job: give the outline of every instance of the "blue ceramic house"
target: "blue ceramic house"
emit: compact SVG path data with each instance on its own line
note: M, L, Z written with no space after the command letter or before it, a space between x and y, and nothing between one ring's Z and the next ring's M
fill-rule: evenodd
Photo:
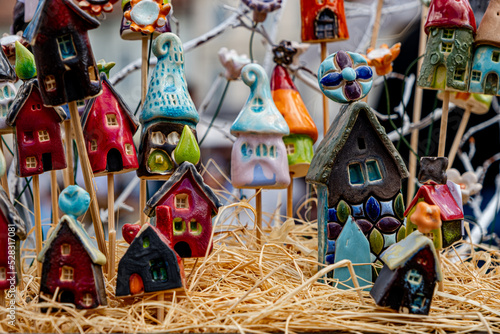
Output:
M188 91L184 73L184 60L182 43L176 35L171 33L164 33L157 38L153 45L153 52L158 58L158 62L151 76L147 96L139 120L143 128L139 150L139 168L136 174L141 178L163 179L172 174L176 167L172 154L178 142L184 126L188 125L196 137L196 126L199 121L199 116Z

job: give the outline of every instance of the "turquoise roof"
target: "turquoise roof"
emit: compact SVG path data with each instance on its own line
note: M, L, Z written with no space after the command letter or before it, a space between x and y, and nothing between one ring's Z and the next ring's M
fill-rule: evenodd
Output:
M242 71L241 76L246 85L251 89L250 95L245 105L240 112L230 129L231 133L235 135L242 133L271 134L280 134L284 136L289 135L289 128L285 120L275 105L271 94L269 80L263 68L257 64L247 64Z
M195 127L199 120L199 115L188 91L184 73L184 59L182 43L176 35L171 33L165 33L156 38L153 45L153 53L159 58L151 77L146 98L140 117L140 121L143 125L148 122L158 120L168 120L190 125Z

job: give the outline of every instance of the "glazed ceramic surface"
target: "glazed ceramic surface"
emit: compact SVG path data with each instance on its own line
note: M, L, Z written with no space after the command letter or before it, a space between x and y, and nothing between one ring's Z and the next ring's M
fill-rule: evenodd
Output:
M256 22L263 22L266 18L268 13L276 10L281 8L282 0L242 0L243 3L249 7L254 11L253 20Z
M500 74L500 47L489 45L478 45L475 51L472 66L470 81L469 92L474 93L493 95L500 95L500 84L499 80Z
M452 92L450 95L450 102L463 109L467 109L469 108L472 113L480 115L485 114L489 111L492 102L493 96L489 95L481 94L477 94L458 92ZM442 100L444 95L442 91L438 93L438 98ZM471 82L471 88L472 86L472 80Z
M171 9L171 5L161 0L130 0L131 7L130 10L124 12L124 18L131 21L130 28L133 31L145 34L150 34L154 32L156 28L165 26L167 22L166 16L168 15Z
M302 42L308 43L323 42L332 42L340 40L345 40L349 38L346 20L343 0L337 0L333 2L329 1L305 0L301 0L301 20L302 24L301 29Z
M121 22L120 31L120 35L122 39L127 40L141 40L145 35L139 31L132 31L131 26L132 22L124 15ZM170 14L165 17L165 24L162 26L156 26L153 34L158 35L164 33L171 32L170 21ZM131 9L131 5L130 0L123 0L121 3L124 14Z

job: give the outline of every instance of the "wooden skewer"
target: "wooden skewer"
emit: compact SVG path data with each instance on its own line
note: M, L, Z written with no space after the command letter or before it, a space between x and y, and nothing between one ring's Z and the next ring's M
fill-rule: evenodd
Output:
M460 124L455 137L448 157L449 163L448 168L451 168L452 166L461 141L471 114L471 107L467 106L465 110Z
M446 137L447 134L448 116L449 107L450 93L449 91L444 91L443 103L442 108L442 114L440 132L439 142L438 153L438 157L444 157L445 155Z
M72 121L68 120L64 122L65 136L66 153L67 163L67 167L64 172L64 184L65 188L70 185L74 185L74 179L73 156L73 144L72 135L71 122Z
M257 214L255 225L256 235L257 240L259 244L262 244L262 192L262 188L258 188L257 190L256 188L256 194L255 198L256 202L256 206L255 206Z
M157 315L158 321L162 323L164 320L164 308L163 306L159 306L157 310ZM164 294L162 293L160 293L157 298L157 299L159 302L163 302L164 300Z
M51 193L52 215L52 225L54 228L57 224L59 219L58 200L58 189L57 178L57 174L55 170L51 170L50 172L51 178Z
M42 244L43 236L41 222L41 211L40 194L39 179L39 175L34 175L32 178L33 187L34 205L35 226L36 244L36 251L37 257L42 250ZM41 277L42 271L42 264L36 260L37 264L37 273L39 277Z
M148 63L147 59L148 53L148 36L143 36L142 41L142 53L141 76L141 102L143 105L146 98L147 92L147 79ZM140 224L142 227L145 223L147 218L145 213L143 211L146 205L147 199L147 182L145 179L141 179L140 184L140 201L139 205L140 213Z
M293 208L293 173L290 173L290 183L287 190L287 218L293 218L294 213Z
M370 45L371 48L375 48L379 33L380 29L381 14L382 12L383 4L384 0L378 0L376 15Z
M323 96L323 134L325 138L329 127L329 100L326 96L326 95L322 94ZM323 62L327 57L327 51L328 53L327 47L327 43L325 42L321 42L321 62Z
M90 210L98 246L99 250L108 258L108 254L104 236L104 233L99 213L99 209L96 194L94 187L94 180L85 144L82 128L80 124L80 118L75 101L69 103L69 107L71 119L71 123L74 131L76 142L86 189L90 196L91 201L90 206Z
M107 175L108 187L108 232L109 250L109 254L108 261L109 259L108 274L108 281L114 277L115 273L115 264L116 242L116 232L114 210L114 202L115 198L114 193L114 174L111 173Z
M10 199L10 194L8 184L7 169L7 165L6 167L6 171L2 177L1 178L1 182L2 186L6 193L9 199ZM0 136L0 151L3 155L4 152L3 147L3 136Z

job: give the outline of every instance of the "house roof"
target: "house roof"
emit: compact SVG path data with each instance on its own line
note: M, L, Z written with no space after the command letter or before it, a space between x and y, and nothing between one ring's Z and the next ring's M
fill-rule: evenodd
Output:
M66 223L70 229L75 235L79 240L86 251L90 257L93 263L99 265L106 265L106 259L105 255L98 250L94 245L93 242L81 224L73 217L69 215L64 215L59 221L59 222L46 242L42 250L39 254L37 258L39 262L43 262L46 254L47 250L51 248L52 243L57 239L60 231L64 223Z
M283 116L289 128L291 134L299 134L306 135L312 138L314 143L318 137L318 130L307 109L296 87L291 79L289 74L285 67L278 65L276 65L273 71L271 79L271 90L273 99L277 108Z
M474 14L468 0L433 0L430 4L427 20L425 26L425 31L428 35L431 27L441 28L459 28L470 29L475 35L476 31L476 23Z
M447 221L463 219L464 217L463 212L458 204L449 188L447 184L424 184L419 189L417 193L405 211L405 216L407 216L411 209L417 204L419 199L423 198L425 202L432 205L436 205L439 207L442 221Z
M87 123L88 117L96 101L102 99L106 99L113 98L117 101L119 106L124 113L127 117L131 126L133 134L135 133L140 125L137 119L129 108L125 102L115 89L107 77L105 73L101 73L100 76L102 82L103 88L103 94L100 95L89 100L82 115L81 120L82 128L86 128L85 127ZM111 97L105 93L106 88L110 91Z
M207 199L209 200L216 215L219 207L223 205L222 204L211 188L205 184L202 177L196 169L195 165L186 161L181 164L172 175L169 180L165 182L161 188L149 199L144 210L145 214L151 217L155 216L155 208L163 197L177 184L189 174L191 174L194 180Z
M11 81L15 81L17 77L14 69L10 63L2 48L0 48L0 82Z
M24 221L20 216L17 210L11 202L3 188L0 188L0 211L2 211L9 224L13 224L15 228L15 233L18 238L22 240L26 239L27 233L27 225Z
M270 90L269 81L263 68L257 64L247 64L242 71L241 76L246 85L250 87L251 91L248 99L238 116L230 128L231 134L236 135L240 133L271 134L280 134L284 136L289 134L289 127L273 101Z
M100 24L98 20L94 18L90 15L83 11L77 4L70 0L40 0L34 15L31 21L23 33L23 37L32 45L33 45L41 27L41 24L43 21L44 16L52 15L56 14L49 12L50 4L55 1L59 1L60 3L64 4L76 14L86 25L88 30L97 28Z
M485 44L494 45L500 48L500 35L498 32L500 29L500 16L496 13L500 13L500 0L490 0L489 4L485 13L483 17L480 22L475 41L476 45Z
M409 174L402 158L387 135L385 130L367 104L363 102L355 102L343 107L330 127L325 137L319 145L313 158L306 177L306 182L317 184L326 184L337 157L345 145L358 118L359 112L364 112L370 123L372 128L380 139L394 161L402 178L407 178Z
M426 247L430 247L435 260L435 268L437 280L442 281L443 277L442 275L440 262L438 259L436 251L433 242L419 231L415 231L405 238L397 243L390 246L387 250L382 253L381 258L384 263L392 270L394 270L405 265L407 261L411 259L417 252Z
M149 229L152 229L157 236L158 236L160 240L170 248L173 250L170 240L164 235L154 226L149 223L145 223L136 235L134 239L141 235L144 232ZM179 257L176 252L177 257L179 258Z
M40 95L39 90L38 79L34 78L24 82L19 89L15 98L12 104L9 112L6 117L6 123L11 126L14 126L17 118L24 105L31 95L34 88L37 90ZM62 107L46 107L51 108L56 112L57 116L59 116L60 122L64 121L67 117L66 113Z

